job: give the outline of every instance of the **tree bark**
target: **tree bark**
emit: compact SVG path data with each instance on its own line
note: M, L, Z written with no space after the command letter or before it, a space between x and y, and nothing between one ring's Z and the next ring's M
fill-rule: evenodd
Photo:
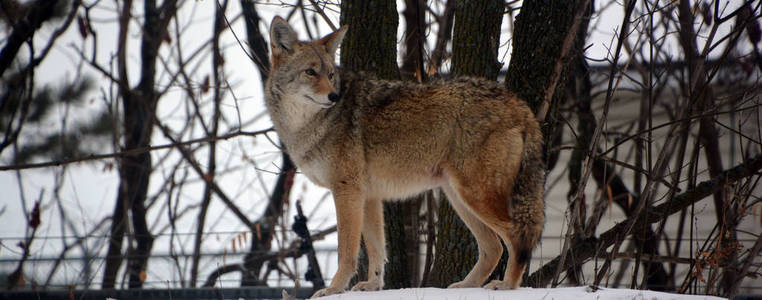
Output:
M478 251L476 241L472 234L449 204L444 194L440 193L440 202L436 227L436 236L433 266L430 272L427 282L422 283L426 286L430 286L443 288L454 282L461 280L465 277L477 261Z
M546 91L551 83L551 78L555 67L561 56L562 45L574 18L575 9L582 0L569 1L561 0L532 0L523 2L521 10L516 19L513 37L513 52L505 81L506 87L515 92L519 97L527 102L532 110L536 113L543 102ZM565 98L564 88L569 74L568 64L564 63L564 67L555 90L547 117L541 121L541 125L544 137L544 159L549 170L553 168L558 159L558 152L549 152L548 150L560 144L562 129L557 111L558 104Z
M497 59L504 2L495 0L481 0L477 1L461 1L457 2L455 11L452 47L452 64L451 73L455 76L470 76L483 77L491 80L495 80L502 65Z
M501 65L497 58L503 10L503 1L491 0L480 0L478 1L458 1L455 10L453 40L452 46L453 54L451 73L455 76L475 76L496 80ZM428 282L423 284L430 286L444 287L465 277L476 262L478 254L476 242L472 234L449 204L444 195L440 195L442 200L439 207L434 261Z
M340 65L344 68L356 72L362 71L372 74L381 79L395 80L400 78L399 71L396 60L397 56L397 46L396 35L398 24L398 16L395 2L390 0L374 1L350 0L341 2L341 9L340 24L350 24L342 44L341 49Z

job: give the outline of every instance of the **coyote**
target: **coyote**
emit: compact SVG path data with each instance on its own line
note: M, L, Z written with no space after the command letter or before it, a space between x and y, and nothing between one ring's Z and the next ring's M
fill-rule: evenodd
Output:
M342 292L355 274L361 235L365 240L369 262L367 281L357 283L351 290L378 290L383 288L386 257L382 200L404 199L433 188L441 188L452 206L476 238L479 251L478 261L464 280L451 284L450 288L482 286L496 266L503 251L501 240L509 247L510 260L503 280L494 280L483 287L490 289L512 289L517 287L544 225L542 134L533 114L526 103L495 82L470 77L425 84L370 79L363 74L342 74L341 89L334 55L347 30L346 26L316 41L302 42L286 21L276 15L270 26L271 69L265 90L266 105L277 133L295 164L311 181L332 191L337 215L339 267L329 287L316 292L313 298Z

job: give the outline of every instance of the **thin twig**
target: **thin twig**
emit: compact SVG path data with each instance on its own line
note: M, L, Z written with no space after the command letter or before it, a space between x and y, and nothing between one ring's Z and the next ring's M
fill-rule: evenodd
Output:
M174 147L191 145L197 143L204 143L219 140L226 140L234 137L243 136L255 136L273 131L273 128L266 129L252 132L242 131L238 131L220 136L214 136L161 145L137 148L106 154L94 154L87 156L74 158L63 160L53 161L38 163L20 164L16 165L0 166L0 171L29 169L36 168L51 167L80 162L94 160L98 160L125 156L127 155L131 155Z
M316 12L320 15L333 31L335 31L338 29L332 22L328 17L323 10L315 1L316 0L309 0L311 4L315 7Z

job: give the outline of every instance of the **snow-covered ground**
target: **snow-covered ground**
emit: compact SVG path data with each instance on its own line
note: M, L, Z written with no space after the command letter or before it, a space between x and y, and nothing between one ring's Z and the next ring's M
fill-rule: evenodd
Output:
M568 287L566 288L522 288L514 290L498 291L479 288L457 289L419 288L392 290L386 290L374 292L348 292L321 298L321 300L353 300L357 299L368 300L487 300L551 300L555 299L594 300L693 300L725 299L712 296L675 294L643 290L619 289L602 288L594 292L589 287Z

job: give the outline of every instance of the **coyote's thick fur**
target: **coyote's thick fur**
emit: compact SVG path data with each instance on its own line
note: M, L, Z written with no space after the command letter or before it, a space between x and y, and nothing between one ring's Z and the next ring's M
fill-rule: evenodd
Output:
M442 188L451 204L476 238L479 250L479 260L463 281L454 283L449 287L478 287L484 283L497 264L503 250L501 240L508 246L510 258L504 279L490 282L484 287L492 289L512 289L518 286L533 248L538 241L544 224L542 137L537 121L526 103L495 82L471 78L425 84L370 79L366 76L345 74L341 84L344 95L339 96L335 53L346 31L346 26L319 40L301 43L292 28L281 17L274 17L270 29L272 66L266 86L266 104L277 132L288 153L298 167L312 182L332 190L337 215L339 267L329 287L317 292L314 297L342 292L355 273L361 234L366 242L369 265L368 280L355 285L352 290L377 290L383 287L384 264L386 260L382 200L406 198L434 188Z

